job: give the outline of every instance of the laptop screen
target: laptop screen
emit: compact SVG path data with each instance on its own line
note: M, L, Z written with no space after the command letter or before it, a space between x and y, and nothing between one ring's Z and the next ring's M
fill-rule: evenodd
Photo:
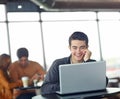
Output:
M60 65L59 67L59 71L60 87L60 94L65 94L81 92L92 91L98 90L102 90L106 88L106 62L104 61L99 61L95 62L91 62L83 63L72 64L68 64Z

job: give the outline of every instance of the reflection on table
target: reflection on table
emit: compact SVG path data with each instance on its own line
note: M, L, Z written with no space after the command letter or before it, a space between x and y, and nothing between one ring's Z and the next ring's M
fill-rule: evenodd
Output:
M38 84L34 84L31 86L26 87L22 87L14 88L13 91L13 98L16 99L18 95L19 96L20 94L29 93L36 93L34 94L39 95L40 94L40 90L41 86L43 83L43 81L39 81L39 82L36 83Z
M106 74L109 79L108 87L120 87L120 69L116 68L109 68L108 70L107 68Z
M116 99L117 98L113 98L118 96L116 95L120 93L120 88L108 88L106 89L107 90L94 92L80 93L68 95L60 95L56 94L42 95L35 96L31 99L104 99L102 98L106 99L110 99L108 98L112 99ZM118 99L120 99L119 97Z
M36 95L39 95L40 93L40 86L30 86L28 87L24 87L26 88L22 87L14 88L13 91L13 98L16 99L18 95L19 96L20 94L29 93L36 93Z

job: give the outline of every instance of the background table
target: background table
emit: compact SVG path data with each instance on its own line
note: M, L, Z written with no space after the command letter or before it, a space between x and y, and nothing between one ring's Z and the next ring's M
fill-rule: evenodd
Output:
M16 99L16 97L20 95L20 94L27 93L36 93L36 95L39 95L40 94L40 90L41 86L31 86L24 88L25 87L21 87L15 88L13 90L13 98Z

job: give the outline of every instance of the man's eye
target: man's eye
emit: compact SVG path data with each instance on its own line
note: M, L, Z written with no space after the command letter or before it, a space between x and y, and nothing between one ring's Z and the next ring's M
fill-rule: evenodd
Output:
M85 49L86 47L85 46L81 46L80 49Z
M77 47L73 47L73 49L77 49Z

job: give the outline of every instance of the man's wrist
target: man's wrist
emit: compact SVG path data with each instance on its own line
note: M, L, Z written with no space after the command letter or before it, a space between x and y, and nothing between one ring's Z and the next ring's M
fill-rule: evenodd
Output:
M83 61L85 62L89 62L91 60L89 59L85 60Z

